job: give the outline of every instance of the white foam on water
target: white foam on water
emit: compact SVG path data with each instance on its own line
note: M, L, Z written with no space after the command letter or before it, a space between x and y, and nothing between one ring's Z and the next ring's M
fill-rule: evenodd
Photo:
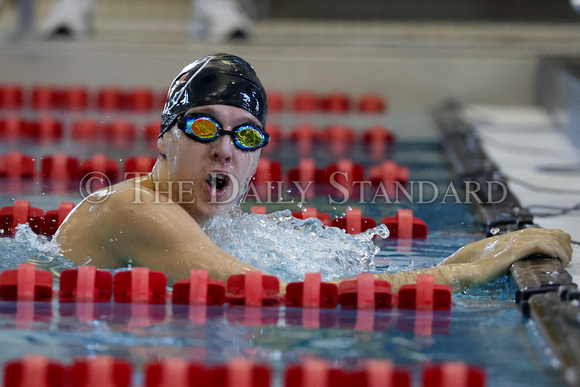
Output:
M287 282L303 280L306 272L320 272L324 281L356 276L360 272L375 272L374 258L380 249L372 240L376 236L387 239L389 232L384 224L356 235L347 234L344 230L333 227L324 227L319 219L311 218L303 220L292 217L290 209L265 215L244 213L237 211L216 217L203 227L207 235L222 249L245 262L274 275Z
M376 272L374 257L381 249L372 242L375 236L387 238L389 233L387 227L382 225L357 235L346 234L344 230L333 227L324 227L319 219L313 218L303 220L293 217L288 209L267 215L246 214L239 211L216 217L203 229L215 243L229 253L248 263L276 276L287 282L303 280L305 272L321 272L323 281L356 276L360 272ZM18 264L29 263L36 265L40 269L50 271L58 278L63 270L77 267L73 262L67 259L61 254L59 244L55 241L35 234L27 224L18 225L14 238L0 238L0 271L18 268ZM111 272L129 269L124 267Z
M76 267L73 262L65 258L61 253L59 244L55 240L50 240L44 236L35 234L28 224L21 224L17 226L17 231L14 238L0 238L0 271L17 269L18 265L28 263L36 265L38 268L52 272L58 278L63 270Z

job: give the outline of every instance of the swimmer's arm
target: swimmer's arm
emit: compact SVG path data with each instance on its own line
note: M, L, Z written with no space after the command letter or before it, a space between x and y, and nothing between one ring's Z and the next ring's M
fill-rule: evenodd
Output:
M395 290L405 284L414 284L418 274L433 274L435 283L448 284L455 290L465 287L489 281L507 273L512 263L533 254L539 254L556 258L566 265L570 262L572 255L572 248L570 235L560 230L532 228L492 237L466 245L436 267L408 272L388 273L377 275L378 278L390 281Z
M188 279L192 269L209 269L209 278L215 280L226 281L229 275L259 270L225 252L211 241L196 222L177 204L155 202L154 194L147 190L140 190L139 203L134 203L135 193L130 189L117 192L101 204L99 220L92 226L98 239L93 242L95 250L100 249L121 265L131 262L133 266L147 267L153 270L164 272L171 283L179 279ZM101 262L91 262L101 268Z

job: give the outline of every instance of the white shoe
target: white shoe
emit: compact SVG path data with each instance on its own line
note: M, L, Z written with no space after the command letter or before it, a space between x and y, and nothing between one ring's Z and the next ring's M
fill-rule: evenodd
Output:
M243 39L247 38L251 35L253 27L252 21L246 14L239 3L234 0L192 0L193 10L193 18L189 30L190 34L194 37L213 43L220 43L230 41L236 39Z
M42 35L47 38L63 37L84 38L92 34L94 27L94 0L58 0L47 17L43 20L40 30Z

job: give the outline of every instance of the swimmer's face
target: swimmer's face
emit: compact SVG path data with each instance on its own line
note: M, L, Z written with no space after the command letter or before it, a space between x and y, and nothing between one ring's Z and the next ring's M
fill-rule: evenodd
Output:
M261 150L251 151L244 151L236 147L231 136L220 136L212 142L202 143L189 138L175 126L158 141L159 150L167 157L167 173L168 179L173 185L171 194L172 200L178 203L185 209L199 222L235 207L244 194L252 176L256 171ZM207 115L217 121L224 130L230 131L241 125L251 124L260 129L262 125L252 114L240 108L226 105L209 105L189 109L184 116Z

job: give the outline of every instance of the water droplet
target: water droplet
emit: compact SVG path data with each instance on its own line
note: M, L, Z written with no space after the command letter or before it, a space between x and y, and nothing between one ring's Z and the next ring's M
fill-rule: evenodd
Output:
M375 268L373 259L379 249L372 241L374 235L385 237L389 233L384 225L355 236L348 234L337 228L324 228L321 221L315 217L304 220L294 218L289 210L285 210L265 215L236 213L216 217L208 224L204 226L204 231L216 244L229 253L288 282L302 280L305 272L322 272L323 281L347 277L353 277L360 272L367 271L373 272Z

